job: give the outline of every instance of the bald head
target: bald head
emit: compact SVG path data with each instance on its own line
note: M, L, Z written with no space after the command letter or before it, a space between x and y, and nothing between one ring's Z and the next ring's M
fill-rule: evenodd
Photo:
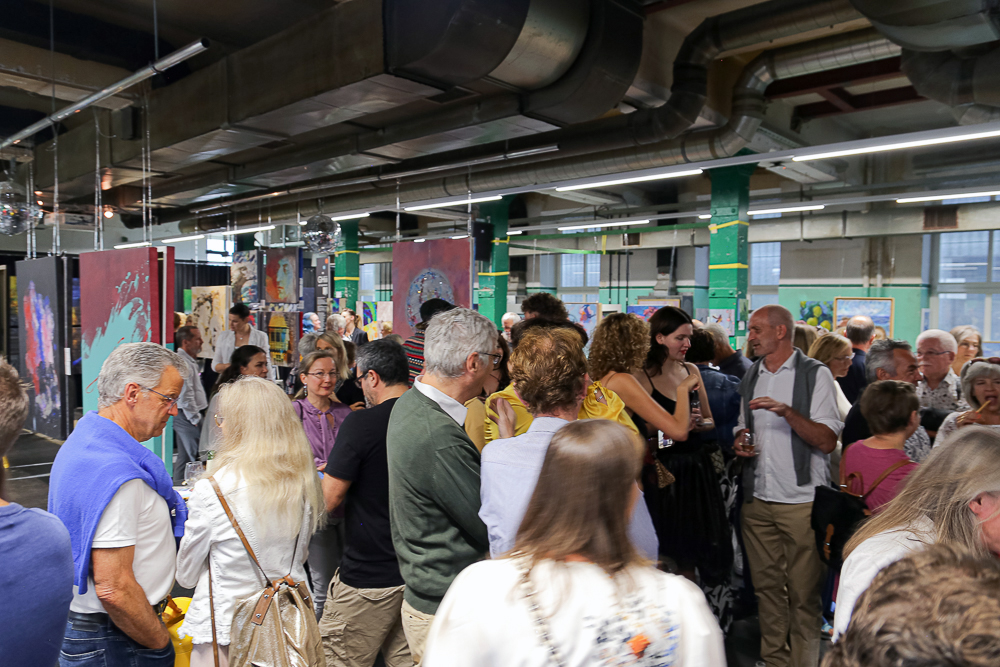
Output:
M845 336L851 343L853 348L867 351L874 339L875 331L875 326L873 321L869 316L855 316L849 319L845 328Z
M755 311L753 315L761 314L772 327L783 326L790 332L794 327L794 320L791 312L787 309L779 305L766 305Z
M792 338L794 330L794 321L790 312L782 306L776 305L768 305L754 311L750 319L748 341L753 344L754 353L760 356L768 356L774 354L783 359L792 353Z

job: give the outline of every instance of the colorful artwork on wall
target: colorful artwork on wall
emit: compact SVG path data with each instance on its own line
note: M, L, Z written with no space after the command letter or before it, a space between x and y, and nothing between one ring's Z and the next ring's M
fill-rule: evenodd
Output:
M681 299L674 300L644 301L637 305L633 305L627 306L626 312L634 314L647 321L651 318L654 313L661 308L666 306L681 307Z
M29 384L29 414L25 424L26 428L54 438L64 438L66 434L64 413L65 409L65 381L62 356L64 344L63 326L62 265L61 258L47 257L39 259L17 262L19 315L21 375Z
M709 312L706 324L715 324L721 326L729 336L735 336L735 331L734 310L727 308L723 309L709 309Z
M570 321L580 324L586 330L588 337L592 337L595 329L600 319L601 307L600 303L566 303L565 305L569 313Z
M837 327L844 326L851 317L858 316L867 316L871 318L877 329L881 328L883 334L888 338L893 338L894 310L894 298L836 297L833 304L833 314Z
M266 301L270 303L282 303L299 304L299 289L301 266L301 251L297 248L271 248L265 251L265 260L264 265L266 292Z
M472 280L472 245L468 239L442 239L416 243L398 243L393 245L392 282L394 287L393 330L405 339L411 336L415 327L421 320L419 312L421 304L431 299L439 298L460 307L471 308Z
M380 336L380 328L377 319L377 302L358 301L356 313L362 319L358 324L367 335L369 341L377 340Z
M800 308L799 319L812 326L819 326L829 331L833 331L834 311L834 303L830 301L800 301Z
M233 259L230 270L230 280L232 291L231 299L233 303L256 303L260 300L258 294L258 254L256 250L238 251L233 253Z
M301 313L271 312L266 314L266 330L268 334L271 360L274 365L289 367L294 366L297 361L296 355L300 337Z
M213 359L215 344L218 337L227 327L228 313L230 306L230 286L222 286L196 286L191 288L192 298L192 308L190 318L201 333L203 340L202 350L199 357Z

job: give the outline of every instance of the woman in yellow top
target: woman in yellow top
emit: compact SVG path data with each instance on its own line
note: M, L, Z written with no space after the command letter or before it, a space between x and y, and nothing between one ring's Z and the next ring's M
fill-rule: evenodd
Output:
M534 419L518 396L514 385L510 384L505 389L491 395L486 402L485 437L486 445L494 440L524 434ZM587 393L579 413L578 419L605 419L619 423L637 433L639 432L626 410L626 405L618 395L604 386L600 381L588 382ZM558 322L538 320L537 326L565 328L581 333L581 345L586 344L586 334L570 321ZM521 336L528 328L532 328L532 320L525 320L519 332Z

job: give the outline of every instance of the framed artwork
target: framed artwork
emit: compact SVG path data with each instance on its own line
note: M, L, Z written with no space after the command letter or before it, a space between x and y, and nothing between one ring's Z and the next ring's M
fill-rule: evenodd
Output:
M66 345L62 280L63 268L61 257L46 257L38 259L17 262L18 285L19 351L22 378L29 382L29 413L24 427L53 438L61 439L66 436L66 382L63 349Z
M301 251L297 248L271 248L265 251L264 271L265 275L266 301L270 303L278 303L299 304L299 289L301 273Z
M592 337L595 329L601 318L601 305L598 303L566 303L570 321L579 324L586 330L588 337Z
M421 304L431 299L440 298L459 307L472 308L472 243L467 239L441 239L417 243L398 243L393 245L392 266L392 283L394 287L393 330L405 339L411 336L416 325L421 322L419 311Z
M265 314L265 330L268 334L271 360L273 364L277 366L290 367L295 366L297 361L297 350L300 337L301 314L296 312L270 312Z
M230 282L232 290L232 303L256 303L260 301L258 293L258 254L256 250L238 251L233 253L233 259L230 270Z
M706 324L716 324L722 327L729 336L735 336L736 327L734 317L735 311L729 307L722 309L709 309L709 315Z
M862 315L870 317L877 328L881 328L887 338L893 338L894 314L894 298L854 297L835 297L834 302L834 319L837 327L844 326L851 317Z
M834 303L831 301L800 301L800 308L799 319L812 326L819 326L829 331L833 331L834 311Z
M210 359L214 357L215 344L219 334L226 330L230 303L231 286L227 285L201 287L195 286L191 288L192 302L191 318L201 333L203 340L202 350L198 357Z
M658 302L654 304L628 305L626 311L626 312L636 315L647 322L655 312L666 305L675 305L671 303L669 304Z

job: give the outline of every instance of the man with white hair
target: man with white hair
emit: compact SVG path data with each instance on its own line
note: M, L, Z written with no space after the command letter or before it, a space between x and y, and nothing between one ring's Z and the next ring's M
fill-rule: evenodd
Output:
M917 393L922 408L948 412L964 411L969 409L968 403L962 398L960 379L951 368L957 351L957 344L954 337L949 332L938 329L930 329L918 335L916 345L916 355L923 378L917 385Z
M723 327L717 324L710 324L702 328L710 334L714 342L715 354L714 363L722 373L735 377L742 380L746 372L753 363L743 355L741 351L733 349L730 343L729 335Z
M736 456L744 457L742 527L745 547L758 600L761 634L761 655L768 667L815 667L819 659L822 584L826 573L817 551L810 520L815 488L830 483L829 454L835 449L842 424L836 398L836 384L829 368L793 347L794 322L790 312L779 305L768 305L752 313L748 338L760 356L740 383L741 406L734 449Z
M485 381L500 359L497 329L487 318L469 309L457 308L436 314L425 329L423 374L414 379L413 388L397 399L388 423L387 440L390 522L393 542L405 586L402 614L403 629L415 664L420 665L430 624L447 589L463 568L483 558L490 548L486 527L480 517L480 454L464 430L466 402L481 393Z
M80 665L128 664L137 667L173 664L174 653L168 632L159 617L174 582L177 537L182 536L186 510L161 459L140 443L162 434L169 417L177 415L177 403L189 370L181 356L151 342L119 345L105 360L98 379L99 410L85 414L59 451L52 466L48 506L70 532L74 565L74 592L60 661Z
M326 331L340 337L345 340L350 340L350 337L346 335L346 331L347 321L344 315L334 313L327 318L326 327Z
M520 321L520 314L512 312L507 312L502 316L501 320L502 328L503 326L502 334L505 340L509 343L511 339L511 329L516 323Z

